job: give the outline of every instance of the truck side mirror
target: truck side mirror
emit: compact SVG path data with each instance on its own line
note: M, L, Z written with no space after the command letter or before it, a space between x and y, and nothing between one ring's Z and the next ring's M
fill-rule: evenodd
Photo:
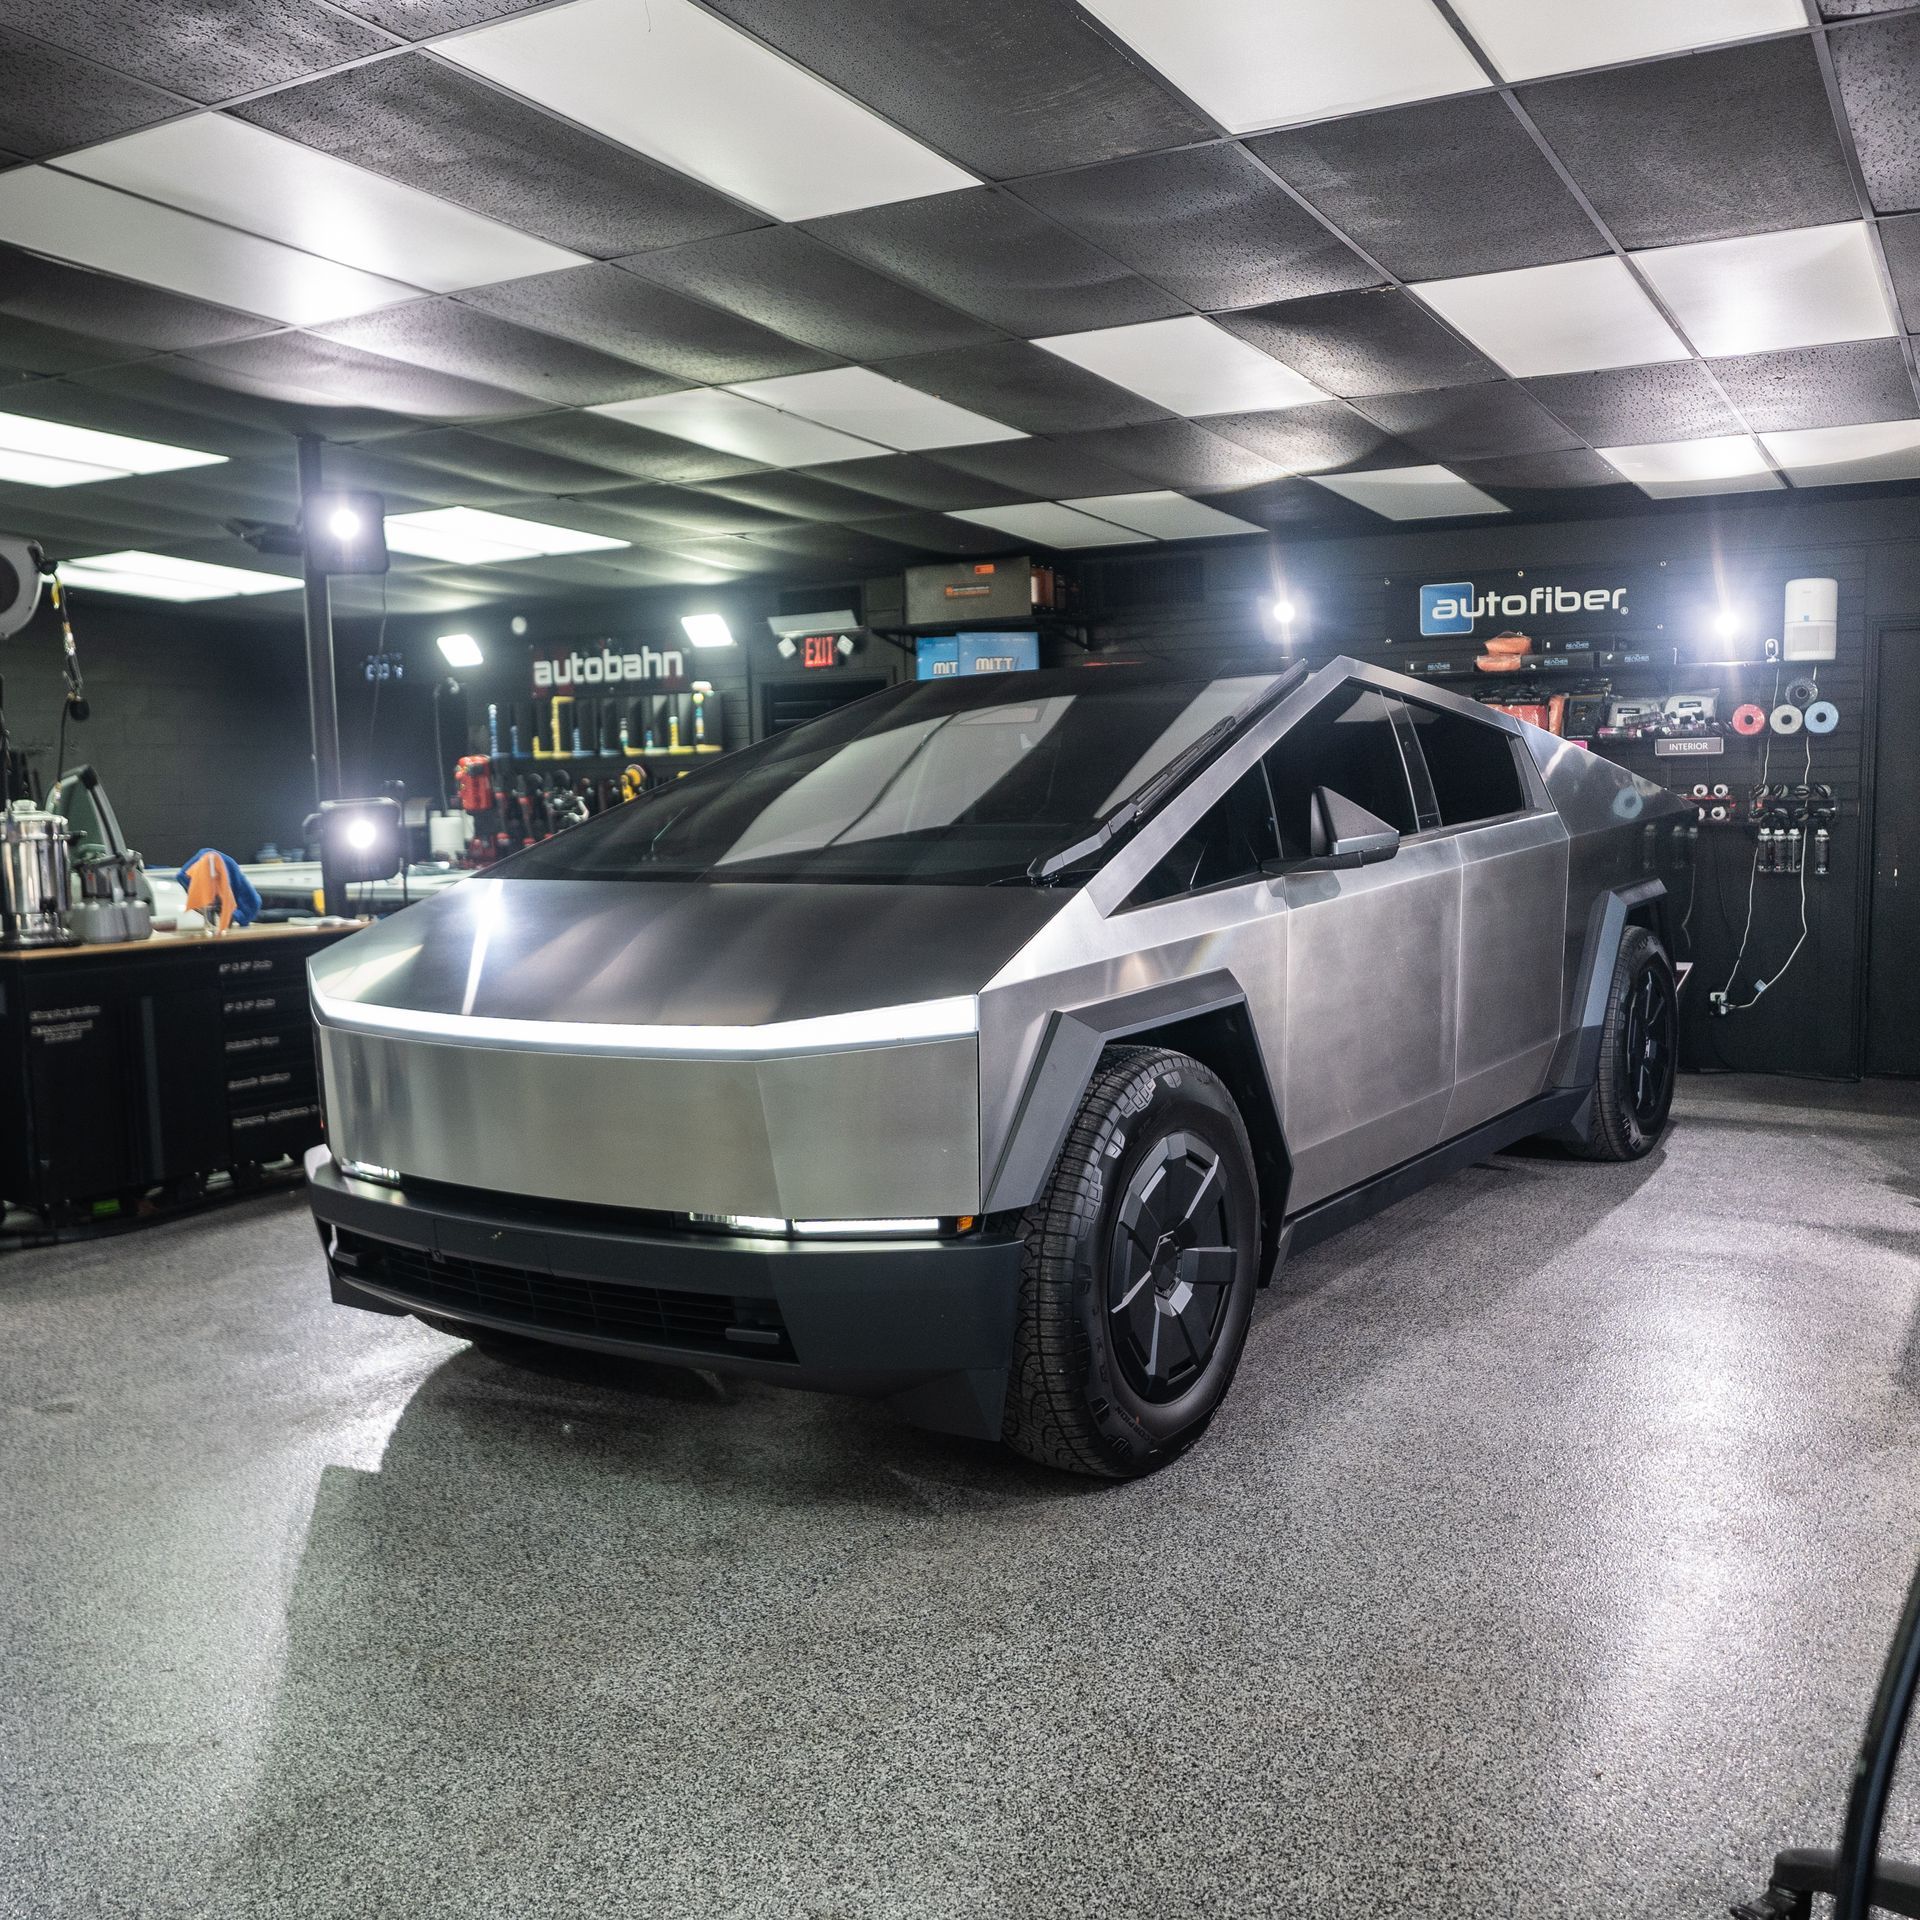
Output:
M1296 873L1352 869L1390 859L1399 851L1400 831L1327 786L1315 788L1309 804L1309 857L1303 861L1269 863L1269 871Z

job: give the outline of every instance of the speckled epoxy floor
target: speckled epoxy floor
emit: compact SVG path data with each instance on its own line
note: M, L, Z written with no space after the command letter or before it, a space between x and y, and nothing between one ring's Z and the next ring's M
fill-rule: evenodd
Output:
M1829 1840L1864 1706L1920 1535L1920 1102L1912 1091L1693 1081L1659 1156L1626 1170L1515 1156L1469 1172L1299 1260L1267 1298L1231 1403L1201 1452L1145 1485L1095 1488L893 1425L876 1410L663 1371L512 1372L421 1326L330 1308L300 1203L274 1199L130 1238L0 1260L0 1915L332 1920L396 1915L816 1917L1713 1915L1760 1884L1774 1845Z

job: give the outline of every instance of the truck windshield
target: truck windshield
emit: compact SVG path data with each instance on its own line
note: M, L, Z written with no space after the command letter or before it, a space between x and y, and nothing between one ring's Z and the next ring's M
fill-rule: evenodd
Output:
M1117 665L902 684L738 752L505 860L495 871L503 878L990 884L1039 876L1050 859L1088 839L1198 742L1276 687L1276 674L1175 674L1154 668Z

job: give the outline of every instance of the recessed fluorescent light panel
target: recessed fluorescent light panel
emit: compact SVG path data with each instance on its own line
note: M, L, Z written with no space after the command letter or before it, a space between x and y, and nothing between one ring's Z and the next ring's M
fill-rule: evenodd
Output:
M450 291L586 264L584 257L431 195L239 120L215 113L193 115L73 153L57 163L60 169L330 260L434 291Z
M439 636L436 645L449 666L458 669L474 669L483 665L483 654L478 642L471 634L454 633Z
M700 388L602 405L588 411L775 467L793 467L875 456L890 450L874 442L860 439L722 389Z
M1822 486L1920 478L1920 420L1910 420L1766 433L1759 438L1796 486Z
M452 507L386 517L387 546L393 551L461 564L485 564L627 547L631 543L618 539L465 507Z
M1643 251L1632 256L1704 356L1723 357L1893 335L1896 331L1864 223L1847 222Z
M976 180L836 89L687 0L576 0L438 42L435 53L783 220L794 221L977 185Z
M1080 498L1066 501L1064 505L1160 540L1225 537L1265 531L1261 527L1173 491L1159 490L1119 495Z
M1028 437L1020 431L861 367L848 367L731 385L730 392L900 452L986 443Z
M1281 409L1321 400L1327 396L1296 372L1198 315L1038 339L1033 344L1171 410L1190 417L1229 412Z
M1736 434L1673 442L1598 449L1602 457L1651 497L1663 498L1775 489L1783 484L1770 467L1760 445L1748 435Z
M1459 18L1506 79L1513 80L1613 64L1771 34L1806 30L1807 19L1800 0L1594 0L1589 4L1556 4L1554 0L1453 0Z
M682 616L681 624L689 644L700 649L731 646L735 643L729 625L723 616L711 613L700 613Z
M1685 359L1686 348L1621 261L1609 255L1591 259L1415 284L1410 290L1512 375L1534 376Z
M1062 549L1144 543L1150 536L1055 502L954 511L948 516L1006 533L1019 540Z
M1083 0L1085 7L1229 131L1237 133L1342 115L1487 86L1486 75L1429 0L1351 0L1333 7L1320 0L1186 0L1176 7L1165 0Z
M0 412L0 481L39 487L62 487L224 463L226 456L195 451L31 417Z
M1505 513L1508 509L1492 497L1440 465L1429 465L1337 475L1309 476L1311 482L1388 519L1407 520Z
M58 574L63 586L176 602L190 602L300 590L300 579L151 553L131 550L61 562Z
M316 325L419 298L422 289L209 221L41 165L0 173L0 240L60 259L293 325Z

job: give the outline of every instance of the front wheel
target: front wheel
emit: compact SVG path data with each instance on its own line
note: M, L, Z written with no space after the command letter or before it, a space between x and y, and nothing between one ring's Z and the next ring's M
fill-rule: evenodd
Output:
M1591 1137L1575 1150L1588 1158L1621 1162L1639 1158L1652 1151L1667 1123L1674 1095L1678 1048L1677 991L1671 965L1662 943L1647 929L1629 926L1622 937L1604 1019L1594 1097Z
M1260 1210L1251 1152L1241 1116L1219 1078L1192 1057L1139 1045L1108 1052L1088 1089L1046 1190L1023 1217L1026 1248L1004 1439L1029 1458L1069 1471L1115 1478L1148 1474L1177 1456L1204 1432L1232 1381L1246 1337L1257 1279Z

